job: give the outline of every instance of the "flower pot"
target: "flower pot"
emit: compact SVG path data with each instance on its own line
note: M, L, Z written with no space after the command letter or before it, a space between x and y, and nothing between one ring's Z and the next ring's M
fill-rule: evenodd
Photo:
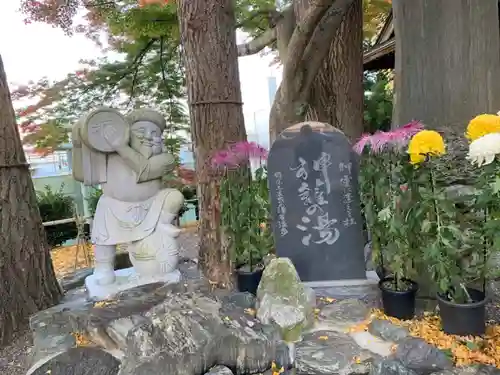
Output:
M253 271L250 271L248 267L243 267L236 269L237 283L238 290L241 292L247 292L251 293L255 295L263 273L263 268L260 268Z
M394 280L394 277L386 277L379 281L379 287L382 293L383 308L386 315L404 320L408 320L413 318L415 314L415 306L416 294L418 290L418 284L411 280L403 279L409 286L408 290L402 291L393 290L384 285Z
M473 335L478 336L484 334L486 329L485 324L486 317L485 314L485 307L487 300L485 293L475 289L467 288L470 295L474 302L467 304L460 304L449 301L445 296L438 294L437 297L443 331L448 334L463 336Z

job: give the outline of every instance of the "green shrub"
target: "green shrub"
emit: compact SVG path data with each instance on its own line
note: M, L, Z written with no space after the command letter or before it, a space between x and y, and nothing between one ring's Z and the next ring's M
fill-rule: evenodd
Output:
M193 205L195 208L195 210L198 210L197 190L196 186L185 185L181 190L182 193L185 201L178 214L179 218L183 216L188 210L189 212L189 204Z
M58 191L53 191L51 187L47 185L44 191L37 191L37 201L43 223L44 222L59 220L74 217L74 202L72 198L63 193L64 183ZM52 247L56 247L61 245L67 240L76 238L78 233L76 225L74 222L70 223L48 226L45 227L48 244Z
M92 191L87 195L86 199L88 203L89 209L91 216L94 216L97 205L99 199L102 195L102 190L98 188L92 188Z

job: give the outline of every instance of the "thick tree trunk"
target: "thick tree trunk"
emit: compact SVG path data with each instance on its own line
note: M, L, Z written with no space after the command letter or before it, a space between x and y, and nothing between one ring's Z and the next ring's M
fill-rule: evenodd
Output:
M181 0L178 9L186 69L188 94L188 101L190 106L191 130L195 145L196 169L199 192L200 219L199 223L200 243L200 264L206 276L219 285L228 287L232 284L231 269L231 258L220 227L219 179L210 171L210 159L214 152L225 147L232 142L246 140L238 67L233 0Z
M363 88L362 33L363 20L362 7L362 0L355 0L344 15L336 35L330 45L329 51L313 84L305 114L305 119L325 122L340 129L354 142L363 132ZM271 140L274 140L279 133L294 123L304 119L297 109L300 103L280 103L281 97L278 90L270 120L270 132ZM299 20L306 14L311 0L294 0L295 19ZM276 116L277 110L281 112L280 116Z
M329 52L313 85L306 115L306 119L319 121L328 123L343 131L353 142L363 133L363 70L362 33L363 23L362 0L355 0L344 16L336 35L331 43ZM294 0L294 7L297 20L301 19L309 6L310 0Z
M16 332L26 328L29 316L38 311L59 303L61 291L55 276L39 211L29 168L22 148L4 68L0 56L0 197L1 201L0 214L0 345L8 344Z
M498 0L421 0L403 1L393 1L396 43L395 74L395 100L393 121L395 125L404 124L414 119L422 120L427 127L442 130L447 138L448 152L452 158L467 151L467 143L463 136L467 123L475 116L482 113L496 113L500 108L500 60ZM449 182L457 182L465 175L458 165L458 172ZM469 165L461 159L460 164Z

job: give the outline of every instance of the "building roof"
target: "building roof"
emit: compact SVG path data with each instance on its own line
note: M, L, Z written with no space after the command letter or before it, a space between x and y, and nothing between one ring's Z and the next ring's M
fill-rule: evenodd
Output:
M368 50L364 52L363 59L364 71L372 71L384 69L394 69L395 38L393 18L393 14L391 9L382 28L373 46Z

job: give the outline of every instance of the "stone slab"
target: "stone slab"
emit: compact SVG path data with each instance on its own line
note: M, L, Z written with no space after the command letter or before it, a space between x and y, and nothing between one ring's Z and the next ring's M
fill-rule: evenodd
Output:
M104 286L97 284L95 276L93 275L88 276L85 280L85 285L89 298L96 300L103 300L110 299L120 292L143 285L161 282L168 284L173 283L178 283L181 279L181 274L179 270L177 270L171 273L163 275L163 277L145 278L144 277L138 278L133 268L132 267L115 271L116 280L113 284Z
M365 279L364 237L358 186L359 159L345 135L330 125L316 122L305 122L285 129L273 144L268 159L268 170L274 232L277 256L291 258L302 281L309 282L348 279Z

